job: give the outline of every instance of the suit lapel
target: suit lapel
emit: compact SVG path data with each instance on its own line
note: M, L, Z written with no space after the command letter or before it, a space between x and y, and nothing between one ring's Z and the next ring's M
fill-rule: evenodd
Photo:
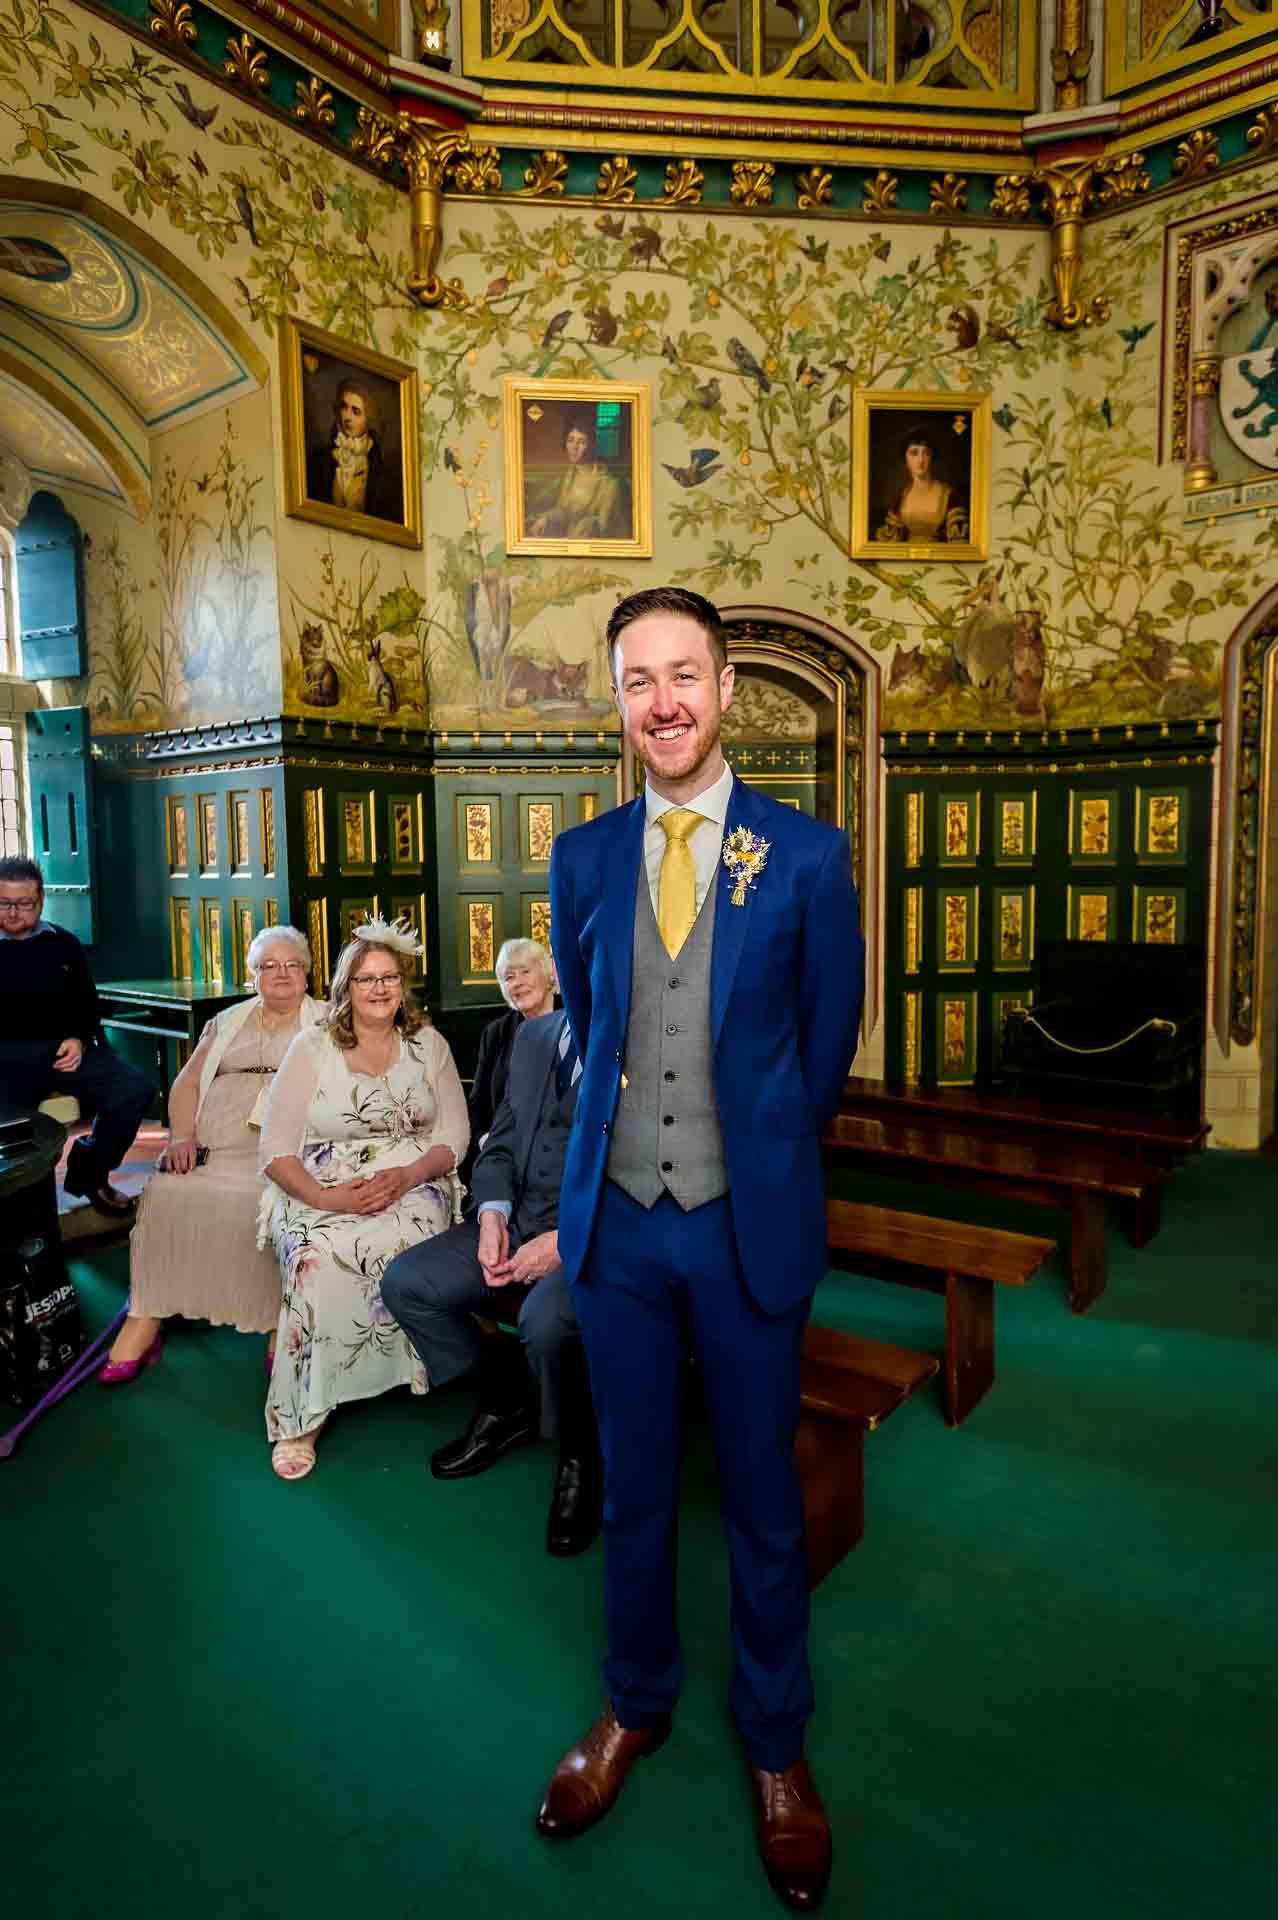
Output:
M602 928L618 1017L624 1023L629 1011L633 964L634 918L639 872L643 854L643 836L646 819L645 803L641 794L631 805L628 816L620 819L602 887Z
M558 1020L545 1019L545 1031L538 1029L537 1038L540 1043L540 1053L530 1063L529 1080L531 1105L530 1122L524 1129L518 1173L519 1184L521 1191L526 1177L528 1164L537 1135L544 1106L548 1081L556 1066L558 1045L567 1017L565 1012Z
M711 968L711 1001L712 1047L717 1047L737 969L753 916L754 888L748 888L743 906L732 905L733 882L721 859L717 872L718 894L715 905L715 921ZM734 778L724 832L724 840L738 825L759 833L759 809L755 796L738 778Z

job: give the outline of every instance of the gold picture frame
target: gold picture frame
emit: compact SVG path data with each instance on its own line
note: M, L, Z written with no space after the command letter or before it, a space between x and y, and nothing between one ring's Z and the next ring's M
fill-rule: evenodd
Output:
M504 384L506 550L510 554L647 558L653 554L651 487L651 397L647 383L614 381L535 380L512 376Z
M328 527L406 547L421 548L422 529L418 375L414 368L289 316L282 323L280 338L282 390L285 509L288 515ZM334 497L344 490L332 449L343 425L338 413L346 390L364 424L364 463L347 484L353 491L345 504Z
M990 394L861 390L853 394L850 550L853 558L960 561L986 559L989 546L991 413ZM927 460L911 458L910 448L925 446L930 450Z

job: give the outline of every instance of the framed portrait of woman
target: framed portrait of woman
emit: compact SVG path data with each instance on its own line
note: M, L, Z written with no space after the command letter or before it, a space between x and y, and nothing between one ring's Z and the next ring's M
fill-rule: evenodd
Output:
M647 557L652 555L650 393L646 383L535 380L509 377L504 393L506 547L510 554L581 555Z
M988 556L989 528L991 402L989 394L861 390L853 396L851 553L854 558L925 560L978 560Z
M414 368L291 317L282 322L281 341L285 509L289 515L406 547L420 548L422 537L418 377Z

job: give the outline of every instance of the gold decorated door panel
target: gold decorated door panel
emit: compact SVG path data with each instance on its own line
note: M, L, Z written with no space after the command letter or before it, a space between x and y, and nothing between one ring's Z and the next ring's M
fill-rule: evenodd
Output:
M886 1056L889 1078L928 1086L985 1085L998 1078L1006 1025L1015 1010L1036 1003L1043 942L1064 940L1201 945L1204 940L1210 796L1210 741L1173 757L1159 736L1160 755L1116 753L1068 762L1026 752L990 765L963 766L954 741L936 748L936 762L905 762L900 741L887 748Z

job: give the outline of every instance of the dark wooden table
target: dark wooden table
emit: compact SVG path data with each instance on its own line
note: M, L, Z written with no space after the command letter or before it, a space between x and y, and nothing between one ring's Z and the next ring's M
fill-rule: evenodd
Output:
M229 983L164 979L130 979L98 982L103 1028L151 1036L155 1040L160 1078L166 1089L170 1076L166 1046L171 1042L177 1045L179 1067L187 1059L207 1021L223 1009L248 997L247 990Z

